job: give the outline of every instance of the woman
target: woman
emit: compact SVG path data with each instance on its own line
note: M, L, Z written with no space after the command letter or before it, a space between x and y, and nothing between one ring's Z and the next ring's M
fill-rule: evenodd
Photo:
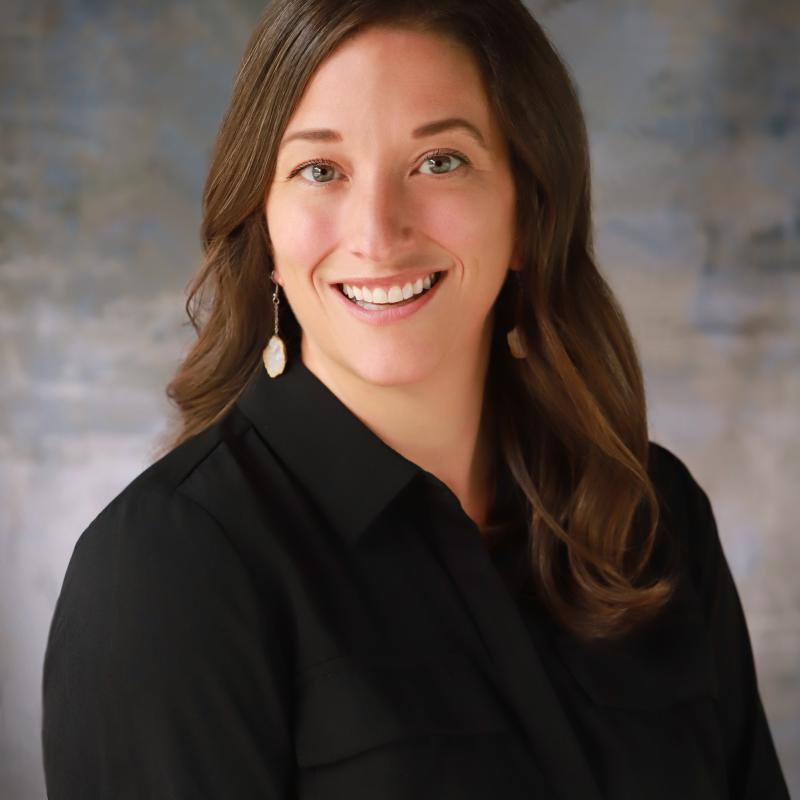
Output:
M628 329L592 258L588 154L583 120L567 72L535 21L518 1L281 0L269 6L251 37L214 152L204 199L204 262L186 306L200 336L167 390L181 411L180 428L162 455L99 514L75 547L54 616L45 660L43 734L45 772L50 798L581 798L788 798L760 699L746 625L706 495L677 457L648 439L642 378Z

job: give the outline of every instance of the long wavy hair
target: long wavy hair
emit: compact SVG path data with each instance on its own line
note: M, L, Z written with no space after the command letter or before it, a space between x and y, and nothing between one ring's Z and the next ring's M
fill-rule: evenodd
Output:
M273 178L278 146L295 107L315 69L343 40L370 25L392 25L454 38L471 51L479 67L491 105L508 144L516 191L516 230L522 270L503 285L494 305L494 328L482 423L491 426L498 458L503 459L527 508L528 552L537 594L554 621L584 641L621 637L657 615L675 590L672 574L651 571L659 540L659 502L648 472L649 441L643 380L635 346L619 305L597 268L592 242L589 153L584 119L569 72L543 31L520 0L277 0L266 8L249 39L215 143L203 196L202 264L187 288L186 310L197 336L165 391L179 414L162 440L161 455L216 422L230 410L255 370L262 369L261 352L273 329L270 274L273 265L263 203L266 188ZM285 302L280 325L290 356L299 357L300 326ZM523 359L512 358L503 333L516 324L528 355Z

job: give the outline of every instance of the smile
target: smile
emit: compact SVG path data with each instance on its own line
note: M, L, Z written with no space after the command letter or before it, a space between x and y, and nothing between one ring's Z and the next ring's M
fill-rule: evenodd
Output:
M403 285L394 285L387 287L371 287L345 284L338 284L341 291L352 301L364 308L379 308L383 305L401 305L413 301L416 297L430 290L439 278L440 272L433 272L428 275L419 278L413 282L408 282Z
M433 272L424 278L420 278L412 284L408 283L403 286L392 286L388 290L378 287L373 288L352 286L348 284L335 284L334 288L337 295L351 313L361 320L374 324L383 324L406 318L426 305L437 292L447 272Z

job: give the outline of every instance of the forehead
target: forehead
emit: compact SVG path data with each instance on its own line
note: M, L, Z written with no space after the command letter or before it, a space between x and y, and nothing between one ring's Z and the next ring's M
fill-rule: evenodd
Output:
M410 129L414 122L450 116L467 117L482 128L491 139L494 124L478 64L468 49L451 38L408 29L374 26L352 36L335 49L320 65L312 76L290 120L289 130L302 126L331 126L341 130L377 124L390 129L397 124Z

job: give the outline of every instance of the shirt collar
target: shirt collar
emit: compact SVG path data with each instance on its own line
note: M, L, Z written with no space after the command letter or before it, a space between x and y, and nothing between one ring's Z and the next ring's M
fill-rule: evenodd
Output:
M367 427L298 357L287 364L282 374L272 379L261 364L251 377L237 402L237 406L249 419L272 450L316 500L324 514L349 542L355 543L391 502L417 474L428 473L390 447Z

